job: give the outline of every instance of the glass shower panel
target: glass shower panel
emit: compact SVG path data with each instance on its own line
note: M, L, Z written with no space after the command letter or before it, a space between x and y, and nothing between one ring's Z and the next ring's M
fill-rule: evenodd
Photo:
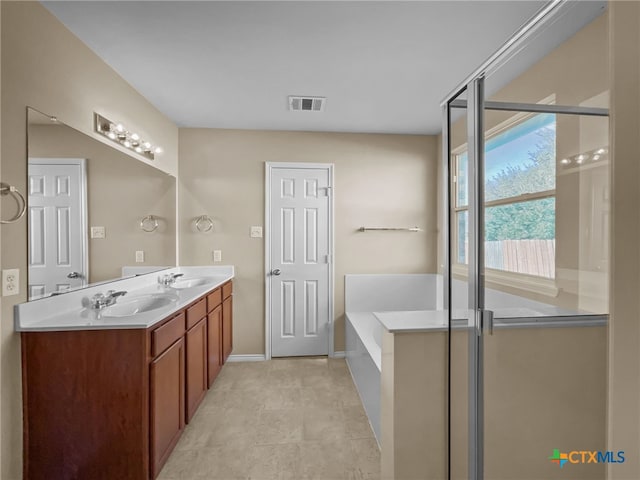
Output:
M484 480L600 479L605 477L605 463L583 461L571 451L605 451L606 387L606 316L608 312L609 180L607 49L606 11L599 2L568 2L553 19L531 36L529 43L506 61L489 70L485 78L483 196L480 214L483 222L484 308L493 314L493 323L484 327L483 340Z
M470 336L470 320L468 306L469 272L468 257L468 207L468 170L466 166L467 136L467 95L465 90L447 105L448 119L448 148L445 156L449 163L449 239L457 239L450 243L449 251L450 293L449 363L450 373L449 405L450 433L449 464L450 478L454 480L468 480L469 432L469 367L468 343Z

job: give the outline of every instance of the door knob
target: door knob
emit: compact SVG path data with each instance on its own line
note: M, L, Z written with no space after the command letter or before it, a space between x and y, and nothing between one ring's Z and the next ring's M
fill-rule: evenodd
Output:
M79 278L81 277L80 273L76 272L72 272L67 275L67 278L72 279Z
M279 276L281 274L281 270L279 269L274 269L273 271L272 269L272 274L276 276Z

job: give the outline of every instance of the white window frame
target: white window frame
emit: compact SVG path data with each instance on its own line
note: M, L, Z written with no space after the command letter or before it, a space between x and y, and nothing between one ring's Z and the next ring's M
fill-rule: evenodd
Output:
M524 290L548 296L555 297L560 293L556 284L557 268L555 277L551 278L485 267L485 279L487 283ZM456 248L452 255L452 273L456 278L465 279L468 275L468 263L459 263L457 246L459 238L458 229L458 214L465 211L469 211L469 205L463 206L458 206L458 174L459 162L461 155L469 150L466 142L450 152L453 158L453 173L450 187L454 200L452 224L453 244ZM556 198L556 188L543 191L489 201L484 204L484 209L495 206L512 204L547 198ZM526 113L522 112L515 115L487 131L487 138L491 138L520 124L530 118L534 117L538 113Z

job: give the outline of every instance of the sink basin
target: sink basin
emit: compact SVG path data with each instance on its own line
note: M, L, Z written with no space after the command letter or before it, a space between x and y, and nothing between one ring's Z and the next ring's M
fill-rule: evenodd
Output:
M186 289L195 287L202 286L213 283L215 280L215 278L209 277L189 277L185 278L180 278L175 281L170 287L176 289Z
M177 295L163 294L144 294L127 297L122 297L114 304L103 309L100 313L102 317L127 317L165 307L178 300Z

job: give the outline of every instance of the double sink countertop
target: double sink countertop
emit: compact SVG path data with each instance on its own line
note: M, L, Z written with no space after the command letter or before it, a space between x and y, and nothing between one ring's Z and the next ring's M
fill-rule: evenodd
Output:
M148 328L177 312L208 292L227 282L234 277L234 266L217 266L215 267L177 267L97 285L16 305L14 309L14 320L15 330L20 332L81 330L126 329ZM103 309L94 309L86 307L91 297L99 293L106 294L107 290L126 291L126 295L118 297L114 305L124 305L137 299L156 297L170 300L165 302L159 302L159 307L124 316L108 316L104 314L110 307ZM174 288L162 285L158 281L159 277L168 274L183 274L178 280L201 279L205 283L185 288Z

